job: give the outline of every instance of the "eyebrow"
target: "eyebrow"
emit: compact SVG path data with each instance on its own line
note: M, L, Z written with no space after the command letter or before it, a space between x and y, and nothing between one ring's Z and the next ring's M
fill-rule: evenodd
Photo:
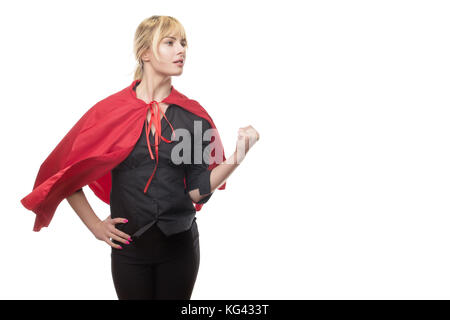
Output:
M164 38L170 38L176 40L178 40L176 38L171 36L168 36ZM181 39L181 41L186 41L186 39Z

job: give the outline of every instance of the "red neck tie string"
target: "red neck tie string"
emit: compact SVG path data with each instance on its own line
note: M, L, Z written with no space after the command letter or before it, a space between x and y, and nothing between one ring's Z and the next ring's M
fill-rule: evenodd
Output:
M155 167L152 174L149 179L144 190L145 194L153 177L157 167L158 163L158 146L161 139L168 143L174 142L171 140L167 140L161 133L161 124L160 115L161 113L168 123L172 129L172 134L175 138L175 133L173 127L165 115L165 113L160 110L159 104L156 100L152 100L146 107L146 116L147 118L148 110L149 108L151 112L150 125L146 118L145 124L146 136L147 144L149 152L151 159L155 159L151 149L151 144L149 140L149 136L152 125L152 123L155 127L155 135L154 139L155 143L153 146L155 147L156 158L156 162ZM154 103L156 106L156 112L154 112L154 108L151 107Z

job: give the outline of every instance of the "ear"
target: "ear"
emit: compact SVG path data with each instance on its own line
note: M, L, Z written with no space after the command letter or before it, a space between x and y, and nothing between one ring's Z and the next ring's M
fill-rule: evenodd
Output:
M151 49L149 48L145 50L141 57L142 60L146 62L150 60L151 56Z

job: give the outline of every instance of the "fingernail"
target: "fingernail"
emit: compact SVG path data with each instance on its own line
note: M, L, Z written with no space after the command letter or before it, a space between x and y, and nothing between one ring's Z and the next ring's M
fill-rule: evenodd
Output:
M119 249L123 249L120 245L119 248Z
M126 241L126 244L129 244L129 241Z
M127 239L131 241L132 241L131 237L129 238Z
M124 222L127 223L129 221L126 219L124 219Z

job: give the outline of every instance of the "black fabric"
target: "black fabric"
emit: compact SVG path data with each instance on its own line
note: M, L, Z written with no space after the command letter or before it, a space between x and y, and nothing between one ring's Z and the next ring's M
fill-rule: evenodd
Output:
M119 300L139 299L158 300L179 299L186 300L190 299L198 272L200 260L199 235L195 218L189 230L167 237L154 225L137 240L128 244L121 244L124 249L113 249L111 255L111 268L114 285Z
M165 235L170 235L188 230L194 219L196 211L188 192L198 188L201 195L209 194L198 203L205 203L211 198L210 176L211 172L208 168L208 161L201 155L199 163L195 163L194 142L201 140L202 154L211 141L202 141L203 133L211 127L208 121L172 103L167 109L165 115L172 125L174 130L182 128L188 130L191 141L191 152L190 163L175 163L171 157L172 149L185 138L181 137L176 141L168 143L161 139L159 146L159 159L156 171L146 193L143 192L156 164L156 159L151 159L148 149L145 133L145 118L142 124L142 133L134 148L125 160L112 170L112 187L110 197L111 218L128 218L128 223L115 224L117 228L136 238L140 236L155 223ZM161 134L168 140L173 139L171 127L163 116L161 120ZM155 144L153 132L150 132L149 137L151 144ZM183 155L182 151L177 147L176 151ZM156 147L151 146L154 156ZM186 175L186 189L184 183L184 176Z

